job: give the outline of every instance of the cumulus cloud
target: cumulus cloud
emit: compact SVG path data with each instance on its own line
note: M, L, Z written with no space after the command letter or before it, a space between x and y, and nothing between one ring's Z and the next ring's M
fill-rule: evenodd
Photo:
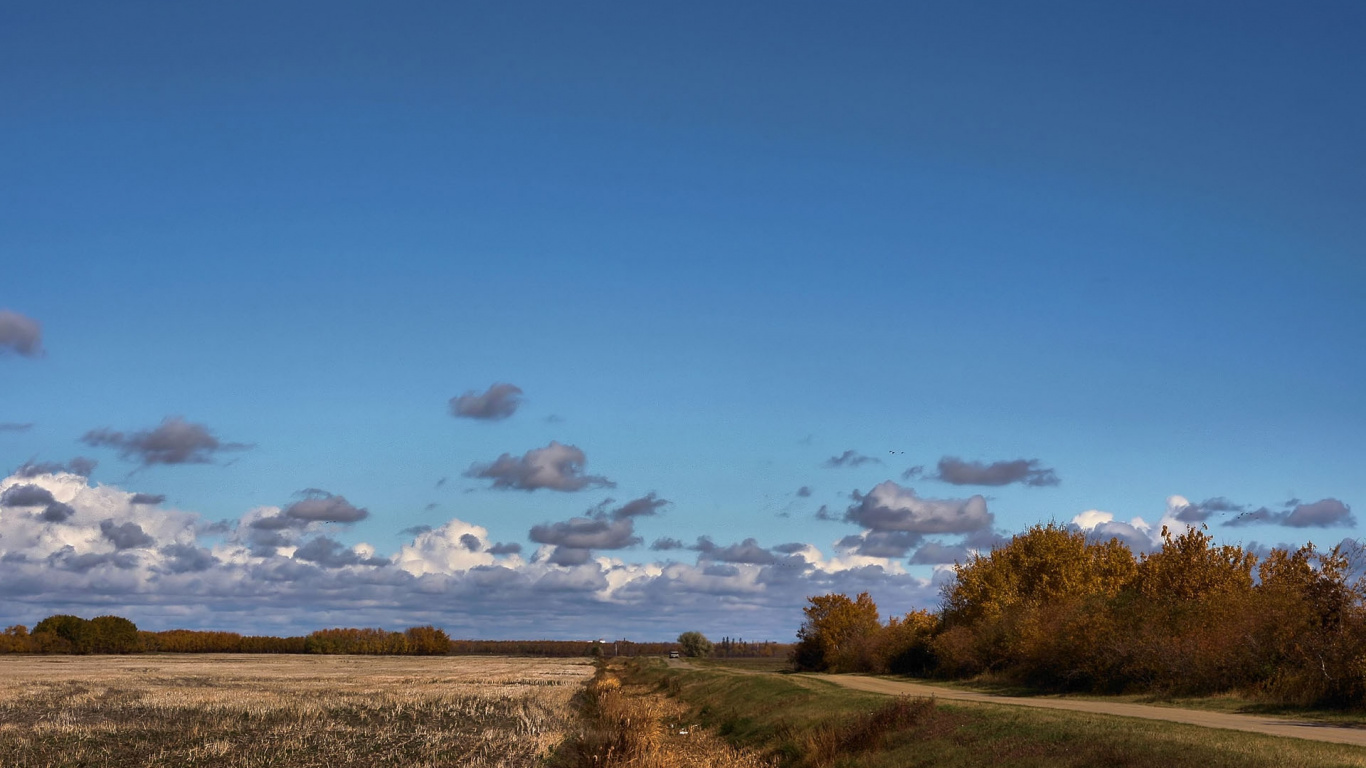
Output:
M1167 513L1157 525L1150 524L1140 517L1135 517L1127 522L1116 520L1112 513L1100 510L1087 510L1075 516L1071 525L1084 532L1091 541L1107 541L1117 538L1135 552L1151 551L1161 546L1161 530L1165 523L1177 534L1185 526L1175 516L1190 503L1182 497L1175 496L1168 498Z
M253 508L228 527L211 525L197 515L162 506L133 503L137 494L62 473L0 479L0 496L16 485L39 485L72 511L59 526L39 519L39 507L0 507L0 606L13 620L28 624L54 612L125 614L147 628L231 626L242 631L294 634L333 624L384 625L438 624L459 635L577 637L619 633L641 638L674 636L680 623L709 633L789 640L808 594L872 590L879 601L900 606L934 604L936 585L852 555L827 558L815 547L794 542L766 550L752 539L730 544L701 543L698 562L622 562L600 545L623 542L622 531L643 517L631 512L657 505L606 505L579 524L547 524L549 545L524 561L516 544L492 544L487 529L457 519L413 535L392 557L321 531L322 521L297 519L274 507Z
M67 471L73 474L83 477L89 477L98 464L97 460L87 457L77 456L68 461L66 467Z
M523 548L520 543L512 542L500 542L494 544L487 549L488 554L498 556L512 555L521 553Z
M986 528L966 535L962 541L962 546L971 551L989 551L1009 543L1010 538L991 528Z
M100 521L99 525L102 536L109 541L119 550L148 547L155 544L155 539L143 531L139 524L132 522L117 524L111 519Z
M98 464L97 460L78 456L66 463L29 461L15 470L14 475L23 478L32 478L42 475L62 473L69 473L88 478Z
M0 310L0 354L10 352L27 357L36 357L42 355L42 332L40 323L19 313L8 310Z
M985 464L979 461L965 461L956 457L946 456L938 462L936 479L955 485L1001 486L1017 483L1030 487L1057 486L1060 480L1053 469L1043 467L1038 459L1022 459L1002 461Z
M512 416L522 403L523 390L514 385L506 383L495 383L482 393L472 390L450 399L450 409L453 416L483 420L501 420Z
M592 557L590 549L559 546L553 549L548 559L549 563L562 566L576 566L588 563Z
M65 503L57 501L49 489L33 484L13 484L0 493L0 507L44 507L35 517L45 522L54 523L64 522L74 514L74 509Z
M208 549L188 544L171 544L161 549L161 554L165 558L160 567L164 571L172 574L193 573L205 571L219 563L218 559Z
M305 522L354 523L366 518L369 514L367 509L354 506L344 496L336 495L317 489L308 489L302 492L305 498L287 505L282 512L285 517Z
M51 523L59 523L64 522L75 514L75 509L66 503L60 502L54 502L47 505L43 511L38 516L41 520Z
M765 565L774 563L777 559L773 553L759 545L756 539L748 538L739 543L725 546L718 546L708 537L702 536L692 548L700 553L700 559L730 563Z
M317 536L296 549L293 554L294 559L315 563L325 568L339 568L356 565L375 566L390 565L389 559L375 557L369 554L350 548L327 536Z
M662 508L671 504L668 500L659 498L655 492L650 492L645 496L634 499L613 510L611 514L614 519L622 519L657 515Z
M1313 503L1296 505L1283 524L1292 527L1354 527L1356 523L1349 506L1336 498L1327 498Z
M481 541L488 541L488 529L453 518L441 527L417 533L410 544L403 546L392 561L398 568L414 576L421 577L426 575L459 572L475 568L495 566L498 562L494 554L515 554L515 552L500 552L471 550L468 545L469 537Z
M535 491L541 488L569 492L596 487L614 487L615 483L604 477L585 474L586 454L575 446L552 441L548 446L527 451L521 458L504 453L491 463L473 465L463 475L467 477L492 480L491 487L497 489Z
M6 488L4 492L0 494L0 506L17 507L44 506L55 501L51 492L45 488L32 484L17 484Z
M836 543L839 548L866 557L896 559L904 558L908 550L923 541L922 534L906 531L863 531L863 533L846 536Z
M1177 506L1172 512L1173 516L1178 520L1191 524L1204 522L1214 515L1219 513L1248 511L1245 506L1237 504L1223 497L1215 497L1196 504L1188 502ZM1172 497L1177 498L1186 501L1181 497Z
M589 510L586 516L573 518L566 521L537 525L530 530L529 537L533 542L553 547L549 556L549 563L568 566L584 564L590 560L592 550L618 550L642 544L643 540L634 533L635 518L654 515L669 503L652 492L612 509L613 499L609 498Z
M1349 506L1336 498L1327 498L1307 504L1293 500L1286 505L1290 508L1276 512L1265 507L1243 512L1223 524L1227 526L1243 526L1253 524L1272 524L1297 528L1320 527L1355 527L1356 521Z
M824 462L823 466L827 468L852 467L856 467L872 463L879 464L883 463L877 458L864 455L852 449L844 452L838 456L831 457Z
M686 548L686 544L678 539L670 537L662 537L656 539L650 546L651 551L668 551L681 550Z
M919 497L913 489L903 487L890 480L877 485L866 494L857 496L857 501L846 510L845 519L875 531L903 531L924 534L949 533L968 533L991 527L995 520L987 508L986 500L978 494L966 499L928 499Z
M969 558L969 553L967 548L963 546L947 545L935 542L927 542L918 549L910 558L911 564L923 564L928 565L949 564L966 562Z
M176 415L166 418L154 429L126 433L105 428L91 430L80 439L91 447L108 447L116 449L122 459L139 461L143 466L211 463L220 452L244 450L252 447L247 444L221 442L205 425L190 422Z
M537 543L579 549L622 549L642 543L642 539L635 535L632 520L628 518L612 520L601 517L578 517L565 521L536 525L531 528L528 538Z

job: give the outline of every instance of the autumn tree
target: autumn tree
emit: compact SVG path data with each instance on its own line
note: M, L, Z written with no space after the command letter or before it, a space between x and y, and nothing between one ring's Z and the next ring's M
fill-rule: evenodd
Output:
M830 594L808 598L809 605L804 609L806 620L798 632L798 643L789 659L797 669L850 671L871 666L866 657L872 650L870 643L881 627L878 609L868 592L863 592L853 599L843 594Z
M141 651L141 641L137 627L132 621L119 616L107 615L91 619L86 642L86 652L95 653L120 654L135 653Z
M1275 549L1260 563L1254 608L1260 619L1253 632L1253 643L1259 654L1256 662L1264 669L1273 670L1270 678L1260 682L1263 688L1276 699L1302 705L1316 704L1349 705L1366 700L1366 674L1359 660L1366 657L1366 617L1363 613L1363 585L1351 582L1352 558L1360 548L1341 545L1322 553L1311 543L1294 551Z
M444 655L450 653L450 641L445 631L432 626L422 626L405 629L408 652L417 655Z
M1252 571L1256 564L1256 556L1234 545L1214 546L1213 539L1204 528L1191 528L1175 538L1165 525L1162 530L1163 546L1158 552L1143 555L1138 567L1138 587L1141 594L1149 599L1168 600L1189 600L1246 593L1253 587Z
M1015 606L1044 604L1094 595L1115 596L1135 578L1136 568L1132 552L1121 541L1088 542L1084 533L1050 523L1036 526L1016 536L1007 544L985 554L977 553L966 563L956 566L956 579L944 587L943 595L945 619L949 622L969 623L998 618Z
M6 628L0 636L0 653L26 653L34 650L31 637L26 626L17 624Z
M915 610L902 617L890 617L886 625L877 633L876 654L877 668L870 671L922 676L931 673L935 664L932 642L940 624L938 616L926 610Z
M80 617L72 615L55 615L46 618L37 623L32 630L35 644L40 652L71 653L85 653L87 646L87 636L90 630L90 622Z
M709 657L713 651L713 645L702 633L694 631L681 633L677 640L683 654L689 657Z

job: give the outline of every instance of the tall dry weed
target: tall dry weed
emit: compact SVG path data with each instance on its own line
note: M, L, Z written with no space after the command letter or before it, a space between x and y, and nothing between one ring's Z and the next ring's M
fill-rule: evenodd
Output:
M882 749L893 735L912 729L933 730L947 719L938 711L936 701L931 698L898 697L879 708L840 723L832 723L787 734L788 741L794 745L804 764L816 767L831 765L839 757Z
M584 723L577 735L566 743L559 754L559 763L565 768L772 768L776 762L752 751L737 749L706 729L691 721L686 706L642 687L624 686L618 678L603 671L587 686L583 696Z

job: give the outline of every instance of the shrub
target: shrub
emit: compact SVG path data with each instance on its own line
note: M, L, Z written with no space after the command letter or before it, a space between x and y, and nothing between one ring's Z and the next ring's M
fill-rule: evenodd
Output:
M683 654L689 657L709 657L713 651L713 645L702 633L694 631L681 633L677 640Z

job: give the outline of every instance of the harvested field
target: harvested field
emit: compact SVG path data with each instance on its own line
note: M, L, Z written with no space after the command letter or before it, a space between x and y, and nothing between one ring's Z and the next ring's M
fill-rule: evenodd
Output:
M532 766L559 742L575 718L570 700L595 671L587 660L462 657L423 657L182 655L174 656L0 657L0 764L9 768L84 766L222 766L226 768L318 766Z

